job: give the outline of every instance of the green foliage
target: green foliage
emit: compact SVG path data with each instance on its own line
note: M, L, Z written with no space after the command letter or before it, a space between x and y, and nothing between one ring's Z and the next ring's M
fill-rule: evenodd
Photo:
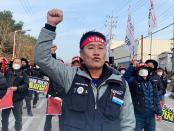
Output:
M6 11L6 10L4 11L0 11L0 55L3 56L7 57L7 58L11 59L12 55L13 43L14 43L13 39L14 35L14 31L18 30L22 30L24 23L21 21L17 22L17 21L13 19L13 15L11 11ZM16 57L25 57L29 59L33 59L33 48L36 41L36 39L35 38L25 34L24 32L17 32L16 35Z

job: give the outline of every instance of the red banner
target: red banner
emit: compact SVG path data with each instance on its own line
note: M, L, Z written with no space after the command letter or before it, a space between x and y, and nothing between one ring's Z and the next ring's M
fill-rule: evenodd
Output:
M9 88L3 98L0 99L0 110L1 110L13 107L13 99L12 101L13 97L13 90Z
M62 99L58 97L50 97L48 98L47 111L47 115L61 115L62 113Z

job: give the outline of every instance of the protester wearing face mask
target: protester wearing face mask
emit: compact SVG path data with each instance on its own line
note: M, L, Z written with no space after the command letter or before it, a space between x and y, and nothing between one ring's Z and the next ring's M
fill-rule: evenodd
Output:
M14 91L13 96L13 108L10 108L2 110L1 119L2 117L2 131L8 131L9 116L11 111L12 110L15 120L15 130L17 131L21 131L22 129L22 101L24 97L28 90L27 89L28 82L28 78L26 74L21 70L21 64L22 66L21 60L16 58L15 60L14 58L12 65L12 69L10 69L6 72L5 76L8 84L8 87L11 87L13 90Z
M162 77L163 73L163 69L159 67L156 72L157 72L157 75L161 77Z
M155 115L157 115L157 119L160 120L161 120L162 110L161 111L159 96L157 87L155 86L156 85L151 83L148 67L148 65L143 63L138 64L134 62L128 69L124 75L125 79L126 77L129 85L133 103L134 107L135 116L136 120L136 126L135 131L142 131L144 128L144 131L155 131ZM126 76L128 74L131 76Z
M123 76L126 71L126 67L123 65L118 68L118 69Z
M154 83L156 87L157 85L159 96L160 96L160 100L162 100L162 97L164 93L164 89L163 91L164 88L162 82L160 78L160 76L158 76L156 71L158 67L158 62L152 59L149 59L148 61L147 59L145 63L149 66L148 68L150 80L153 85Z

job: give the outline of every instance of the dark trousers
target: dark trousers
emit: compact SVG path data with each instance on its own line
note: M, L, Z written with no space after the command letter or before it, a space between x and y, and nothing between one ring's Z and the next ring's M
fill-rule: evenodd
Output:
M143 115L135 114L136 122L136 126L135 131L143 131L144 128L144 131L155 131L156 124L155 121L155 116L153 116L147 117Z
M36 91L34 91L34 94L33 105L36 105L38 100L39 100L39 93Z
M2 121L1 119L2 124L2 128L1 131L8 131L9 120L9 116L11 111L12 110L15 120L15 130L17 131L21 131L22 129L22 101L17 102L13 103L14 107L15 108L11 108L2 110L2 115L1 113Z
M46 118L44 127L44 131L51 131L52 127L52 117L55 115L46 115ZM56 116L59 118L59 124L60 126L62 121L60 120L60 116ZM59 129L59 126L58 127ZM60 129L61 129L61 128L60 127Z
M52 125L52 121L51 123L53 115L46 115L46 118L44 127L44 131L51 131Z
M30 113L31 111L31 104L32 96L26 95L28 96L25 96L26 107L27 109L27 113Z

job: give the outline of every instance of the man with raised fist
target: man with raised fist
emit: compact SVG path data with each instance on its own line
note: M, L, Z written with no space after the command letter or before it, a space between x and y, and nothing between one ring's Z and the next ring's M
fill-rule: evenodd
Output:
M63 12L58 9L53 9L48 12L47 18L47 22L42 29L36 44L35 53L35 61L38 66L54 81L61 85L65 90L66 95L63 99L62 111L62 115L60 117L60 126L59 124L60 131L133 131L135 127L135 119L133 107L129 89L128 85L121 75L117 73L117 71L105 65L106 51L107 53L106 44L106 38L102 33L98 32L90 31L85 33L81 38L79 48L80 46L80 56L84 62L78 67L70 67L63 64L57 62L51 55L50 49L54 40L56 35L55 31L57 26L63 19Z

